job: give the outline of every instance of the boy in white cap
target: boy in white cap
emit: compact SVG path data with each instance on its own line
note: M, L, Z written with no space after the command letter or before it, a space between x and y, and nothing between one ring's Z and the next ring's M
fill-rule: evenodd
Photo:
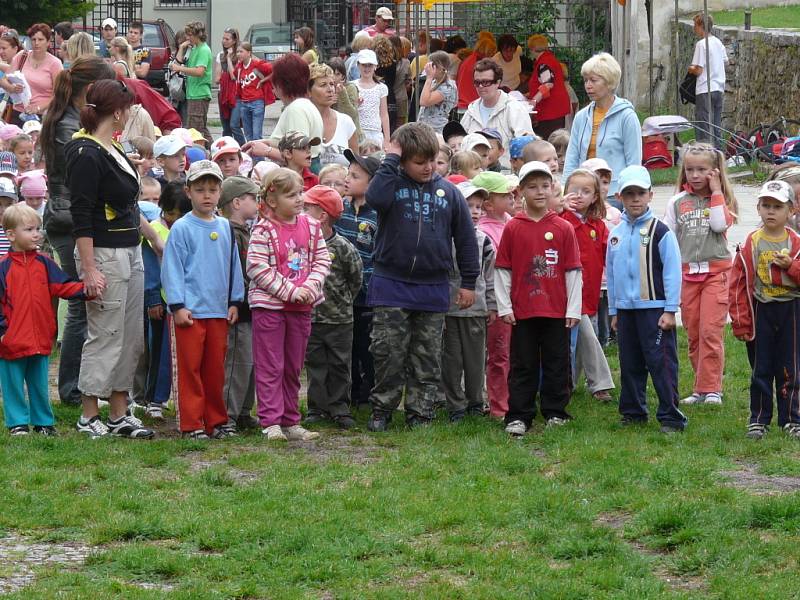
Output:
M214 215L220 196L223 177L219 167L210 160L199 160L192 164L187 174L186 191L191 201L192 211L176 221L172 227L164 250L161 277L168 307L173 316L177 370L177 400L180 430L185 436L193 439L224 438L233 434L227 427L228 416L223 396L224 368L229 326L238 321L238 309L244 298L243 273L233 231L228 221Z
M488 169L490 161L491 144L487 138L481 133L473 133L464 137L462 141L461 150L466 151L475 151L481 158L481 167L484 171Z
M111 58L109 48L111 42L117 35L118 26L116 21L112 18L105 18L101 24L101 31L100 31L102 38L99 45L98 55L102 58L109 59Z
M748 356L752 369L750 392L750 417L746 435L753 439L761 439L768 432L773 412L773 387L775 391L778 415L778 425L791 437L800 439L800 375L797 352L800 331L800 236L787 226L794 199L793 189L784 181L767 181L759 192L757 209L763 226L748 235L745 243L738 248L730 275L729 302L733 333L739 339L747 343Z
M536 415L535 397L539 394L541 412L548 426L564 425L571 417L566 410L570 397L570 328L579 323L582 304L582 283L580 254L574 228L547 207L554 193L553 177L547 165L541 162L532 161L525 164L519 171L520 186L525 203L524 209L512 218L505 227L498 249L495 266L495 290L499 318L513 327L511 339L508 411L505 416L506 432L513 436L522 436L529 430Z
M668 434L682 431L688 421L678 408L678 364L675 314L679 308L682 273L680 252L674 233L648 208L653 195L649 172L641 165L632 165L620 172L617 198L624 206L622 221L610 234L607 249L606 269L611 327L617 331L621 376L619 407L623 425L645 424L648 419L646 388L648 371L659 401L657 416L662 433Z
M163 171L163 175L155 178L164 186L167 183L177 180L183 180L185 177L185 152L187 145L186 141L180 136L173 133L163 136L156 141L153 146L153 156L159 166Z

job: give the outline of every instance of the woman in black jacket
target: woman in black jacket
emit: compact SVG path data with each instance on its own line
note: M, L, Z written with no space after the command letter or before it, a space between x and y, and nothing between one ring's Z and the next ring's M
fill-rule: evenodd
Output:
M76 246L76 264L88 296L96 299L86 302L87 324L87 339L83 349L78 386L82 394L82 414L76 429L94 438L111 434L130 438L145 439L153 437L154 432L143 427L140 421L128 413L128 393L132 389L135 368L143 349L144 273L140 243L140 215L137 202L140 184L137 169L113 137L115 132L123 129L135 97L123 82L103 80L90 85L80 116L82 128L65 147L67 182L70 192L70 209ZM106 425L98 416L98 398L109 398L109 417Z
M53 100L44 118L41 139L46 161L46 169L50 198L45 205L44 224L48 239L58 255L61 266L71 278L78 279L74 256L74 239L72 235L72 217L70 213L70 192L67 186L64 147L80 129L79 114L85 103L88 86L95 81L115 78L115 73L109 64L98 56L84 56L76 59L69 70L62 71L56 78ZM82 349L86 335L86 321L85 302L79 299L68 300L68 310L62 339L58 378L58 389L61 402L72 405L80 405L80 393L77 388Z

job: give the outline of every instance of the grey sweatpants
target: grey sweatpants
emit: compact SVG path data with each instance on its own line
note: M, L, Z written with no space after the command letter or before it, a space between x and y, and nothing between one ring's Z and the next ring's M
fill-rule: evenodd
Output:
M614 389L615 385L602 347L598 340L591 318L587 315L582 315L578 331L578 337L576 351L576 377L573 385L577 385L577 380L582 370L585 372L587 389L592 394L599 391Z
M225 381L223 391L228 417L228 425L235 425L238 418L250 415L254 405L255 397L254 370L252 352L252 322L239 322L228 328L228 342L225 360Z
M313 414L327 416L332 418L350 415L351 368L352 362L353 323L339 324L312 323L311 333L307 343L305 365L308 384L307 396L308 414Z
M463 414L467 412L482 413L484 404L483 394L486 354L486 317L481 316L465 317L446 316L442 344L442 381L449 415Z

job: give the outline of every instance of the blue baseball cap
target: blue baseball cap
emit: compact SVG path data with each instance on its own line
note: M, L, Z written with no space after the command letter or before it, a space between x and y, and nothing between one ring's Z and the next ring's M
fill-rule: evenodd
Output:
M649 190L652 186L651 178L649 172L644 166L638 165L632 165L627 167L620 173L618 183L618 192L621 193L629 187L637 187L642 189Z
M524 147L529 143L536 140L536 136L532 135L527 135L519 137L511 139L509 148L510 158L522 158L522 152Z

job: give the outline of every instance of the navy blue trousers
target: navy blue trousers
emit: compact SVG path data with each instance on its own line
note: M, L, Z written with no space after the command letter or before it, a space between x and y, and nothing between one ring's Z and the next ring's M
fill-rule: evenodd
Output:
M789 422L800 423L800 359L798 353L798 343L800 339L800 298L785 302L775 302L763 303L755 300L754 312L755 328L755 339L749 344L752 372L750 391L750 423L770 424L772 418L773 408L773 385L775 392L778 414L778 425L782 426Z
M688 418L678 409L678 362L675 330L665 331L658 328L658 322L664 311L661 307L651 309L617 310L617 336L621 374L621 390L619 400L619 410L622 415L636 420L647 421L648 413L646 390L647 378L649 373L659 401L656 417L661 424L681 428L685 427Z

